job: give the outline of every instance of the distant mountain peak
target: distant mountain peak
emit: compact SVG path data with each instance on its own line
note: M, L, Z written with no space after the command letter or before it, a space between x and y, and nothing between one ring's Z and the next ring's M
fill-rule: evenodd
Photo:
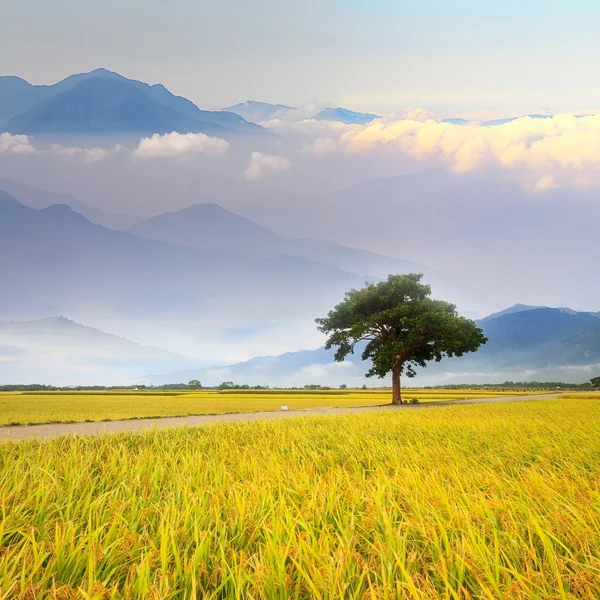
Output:
M13 196L4 190L0 189L0 201L11 202L13 202L19 204L19 201Z
M99 68L87 73L74 74L55 84L38 86L15 80L0 80L0 117L4 117L3 130L19 134L80 133L104 132L117 133L165 133L173 131L187 132L224 133L230 130L254 132L265 132L263 128L253 123L246 122L240 115L221 111L203 111L189 100L171 93L165 86L159 83L152 85L134 79L130 79L104 68Z
M72 326L83 327L80 323L61 315L56 315L58 316L45 317L32 321L32 322L41 324L46 323L52 323L56 324Z
M135 224L126 231L137 236L167 243L205 249L229 249L244 250L261 246L264 242L273 245L280 238L275 233L242 216L229 211L216 203L198 203L175 212L166 212Z
M554 311L571 315L582 314L586 314L579 311L577 311L568 307L555 307L532 305L528 305L518 303L501 311L489 315L483 320L494 319L505 316L524 312L545 310L546 311Z
M116 72L110 70L103 67L99 67L89 72L90 75L119 75L121 78L122 76Z
M68 194L36 188L14 180L0 178L0 189L23 205L38 210L57 204L66 204L73 210L82 215L90 222L101 225L110 229L122 230L140 219L129 215L121 215L108 213L98 208L85 203Z
M433 362L425 369L418 369L417 385L423 385L421 377L436 378L435 383L499 383L507 380L518 381L563 381L584 382L590 378L590 366L594 365L594 373L600 360L600 319L589 313L566 312L562 309L530 307L532 309L512 312L496 318L482 320L481 325L489 342L470 356L445 359L441 364ZM334 385L351 382L362 384L364 374L370 366L369 362L362 362L360 350L348 357L344 371L328 371L328 367L334 363L334 352L322 347L316 350L292 352L273 357L257 357L244 362L224 366L230 379L238 383L254 384L260 381L282 386L303 385L307 382ZM223 372L209 368L201 368L147 378L150 383L163 383L197 378L209 385L220 383ZM318 375L307 375L305 368L317 365L324 367ZM521 308L530 308L526 305L515 305Z
M295 107L293 107L281 104L273 104L271 103L252 100L248 100L244 102L240 103L233 106L225 108L222 110L235 112L234 109L239 108L268 108L290 110L295 110Z
M317 120L334 121L338 121L347 124L366 124L381 117L377 115L369 113L362 113L339 107L333 108L332 107L323 109L313 118Z
M115 78L126 79L125 77L114 71L112 71L103 67L99 67L87 72L82 72L73 74L64 79L60 83L66 82L71 79L79 79L99 77L108 77Z
M288 112L296 109L293 107L281 104L272 104L265 102L261 102L249 100L223 109L225 111L238 115L246 120L254 123L265 122L274 119L279 118Z
M486 319L491 319L498 318L505 315L533 310L544 308L548 308L547 307L517 303L507 308L487 316Z
M232 213L220 205L216 203L210 202L204 203L197 203L189 206L182 210L214 210L220 212L232 214Z
M18 76L12 75L6 75L4 76L0 76L0 82L5 82L13 84L20 84L20 85L29 87L31 85L29 82L22 78Z
M52 216L57 217L67 218L80 220L87 221L84 216L74 210L66 204L55 204L39 210L41 213Z

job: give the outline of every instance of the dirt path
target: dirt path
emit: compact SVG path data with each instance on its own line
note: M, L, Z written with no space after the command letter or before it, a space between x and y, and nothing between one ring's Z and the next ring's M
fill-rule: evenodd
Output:
M543 395L517 396L472 399L459 401L434 402L396 406L391 405L362 407L308 409L300 410L241 413L176 417L130 419L126 420L73 423L62 423L22 426L0 426L0 441L15 441L36 438L51 438L66 435L98 435L123 432L135 432L184 426L201 426L227 422L242 422L323 415L339 415L364 412L410 410L458 405L516 402L543 399L556 398L558 394L547 394Z

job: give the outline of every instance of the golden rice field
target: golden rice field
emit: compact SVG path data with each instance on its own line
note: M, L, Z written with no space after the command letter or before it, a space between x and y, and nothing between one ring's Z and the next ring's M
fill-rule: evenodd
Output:
M427 410L369 413L126 434L0 444L0 599L289 599L516 599L529 600L600 598L600 404L595 399L575 400L560 399L489 405L450 406Z
M574 393L568 393L559 395L561 398L572 399L600 399L600 392L576 392Z
M392 393L388 390L304 391L282 390L220 392L216 391L180 392L131 391L116 392L84 392L0 393L0 425L115 420L134 418L179 416L280 410L282 405L287 405L290 410L329 407L373 406L390 403ZM503 395L516 395L515 392L497 392L454 390L408 390L404 392L405 399L417 398L421 402L456 400Z

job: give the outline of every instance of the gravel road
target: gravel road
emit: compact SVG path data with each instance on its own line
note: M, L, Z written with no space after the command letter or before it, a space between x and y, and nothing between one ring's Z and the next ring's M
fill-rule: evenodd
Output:
M546 394L546 395L512 396L473 399L457 401L412 404L343 408L326 408L265 412L239 413L216 415L205 415L177 417L129 419L125 420L75 423L59 423L24 426L0 426L0 442L40 438L51 438L67 435L99 435L126 432L140 432L155 429L161 429L184 426L192 427L209 425L226 422L231 423L304 417L309 416L336 415L380 411L417 410L428 408L440 408L453 405L489 404L556 398L558 394Z

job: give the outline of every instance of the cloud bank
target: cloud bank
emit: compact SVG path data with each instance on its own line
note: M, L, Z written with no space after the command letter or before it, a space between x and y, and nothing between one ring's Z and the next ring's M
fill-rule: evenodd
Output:
M311 143L304 146L302 150L302 153L320 157L328 156L336 153L339 149L337 140L330 137L319 137Z
M259 152L252 152L249 164L244 173L245 178L250 181L256 181L262 179L269 174L287 172L291 167L291 162L286 158L281 156L269 155Z
M428 119L424 121L412 119L390 120L381 119L364 126L356 126L339 136L340 151L351 153L396 152L414 159L440 163L457 173L466 173L491 167L498 167L512 172L529 188L542 191L558 187L600 187L600 115L578 117L572 114L560 114L546 119L523 117L507 123L491 126L472 124L460 125Z
M72 147L65 147L54 144L51 148L52 153L57 156L61 157L79 159L88 164L90 164L104 159L109 155L109 151L99 148L94 147L90 148Z
M0 133L0 154L20 154L35 153L35 147L30 137L25 135L13 135L9 133Z
M88 164L95 163L115 154L126 154L139 158L176 158L191 155L203 155L213 157L222 156L228 152L229 144L226 140L199 133L180 134L176 132L162 135L156 133L150 137L142 138L136 148L128 148L119 144L111 148L64 146L57 144L53 144L49 147L37 147L32 137L7 133L0 133L0 154L24 154L51 155L61 158L78 160Z
M137 148L133 151L133 155L140 158L175 157L181 157L189 155L205 155L215 157L223 156L229 150L229 144L226 140L215 137L211 137L201 133L195 133L181 134L176 132L172 132L164 135L155 134L148 138L142 138Z

